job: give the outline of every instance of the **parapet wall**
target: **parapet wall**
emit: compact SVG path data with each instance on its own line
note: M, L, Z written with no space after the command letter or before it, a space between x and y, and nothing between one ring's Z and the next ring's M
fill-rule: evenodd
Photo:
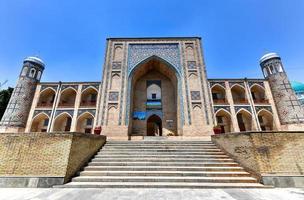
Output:
M0 187L50 187L57 184L62 184L70 180L90 159L102 146L106 142L106 137L88 134L76 133L7 133L5 134L0 134Z
M212 141L214 142L223 150L231 156L249 171L259 177L262 182L267 185L273 185L279 187L304 187L304 131L299 132L253 132L235 133L219 135L212 135Z

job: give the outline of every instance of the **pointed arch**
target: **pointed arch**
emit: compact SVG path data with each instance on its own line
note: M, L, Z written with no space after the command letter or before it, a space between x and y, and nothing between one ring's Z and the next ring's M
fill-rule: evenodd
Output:
M251 95L253 100L255 104L268 104L268 100L266 98L266 93L265 88L257 84L253 84L250 88Z
M75 88L71 87L68 87L63 90L62 90L60 94L59 107L71 107L71 108L75 106L75 102L77 93L77 90Z
M221 108L215 113L215 117L217 125L218 126L221 128L221 133L227 133L232 132L234 131L232 122L231 113L230 113L226 110Z
M237 84L234 84L231 88L231 93L233 98L234 104L248 104L248 101L246 95L246 91L245 87L242 86L242 85L235 83Z
M53 106L56 94L56 92L53 88L49 87L48 87L44 89L40 92L39 97L39 99L37 105L37 107L51 107Z
M273 115L274 114L269 111L264 108L257 112L257 114L259 122L260 128L263 131L269 131L276 130L276 126L274 122Z
M254 130L253 125L253 118L252 114L247 110L242 108L236 113L237 117L237 120L239 128L241 132L247 131L251 131Z
M86 111L87 112L85 112L78 116L77 121L76 130L77 132L86 133L93 133L94 120L95 118L91 113Z
M71 128L72 118L72 116L67 112L63 112L56 116L56 118L54 120L53 131L56 132L69 132Z
M42 112L43 113L40 113L34 116L32 120L31 125L30 131L33 132L46 132L47 130L47 128L49 124L49 117L46 113Z
M222 85L218 84L214 84L211 88L212 98L214 104L227 104L226 89Z
M85 89L81 92L81 96L80 107L95 107L96 105L98 93L97 89L91 86L89 86L89 87Z

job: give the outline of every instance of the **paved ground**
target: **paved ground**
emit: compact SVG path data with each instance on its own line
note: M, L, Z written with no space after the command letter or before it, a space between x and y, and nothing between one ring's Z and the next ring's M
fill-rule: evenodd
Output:
M302 189L260 189L30 189L26 188L14 189L1 189L0 191L0 200L60 200L102 200L122 199L124 200L131 199L142 200L151 199L155 200L172 199L177 200L181 199L186 200L196 200L200 199L213 200L266 200L270 199L277 200L304 200L304 188Z

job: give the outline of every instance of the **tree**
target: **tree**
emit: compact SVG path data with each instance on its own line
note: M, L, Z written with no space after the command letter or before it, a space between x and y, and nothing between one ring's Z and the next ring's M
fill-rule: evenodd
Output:
M1 120L9 101L13 91L13 88L9 87L7 87L9 88L5 90L1 90L0 93L0 120Z

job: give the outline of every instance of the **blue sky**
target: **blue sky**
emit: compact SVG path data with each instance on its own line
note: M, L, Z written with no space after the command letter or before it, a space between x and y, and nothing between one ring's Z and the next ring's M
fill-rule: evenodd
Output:
M169 0L126 0L116 1L88 0L84 1L66 0L0 0L0 82L9 79L8 85L14 86L24 58L30 55L38 55L45 61L46 67L42 81L100 81L104 56L106 37L185 36L202 36L206 64L209 78L261 78L262 76L258 61L262 54L273 51L277 52L281 55L285 67L291 80L304 81L304 0Z

